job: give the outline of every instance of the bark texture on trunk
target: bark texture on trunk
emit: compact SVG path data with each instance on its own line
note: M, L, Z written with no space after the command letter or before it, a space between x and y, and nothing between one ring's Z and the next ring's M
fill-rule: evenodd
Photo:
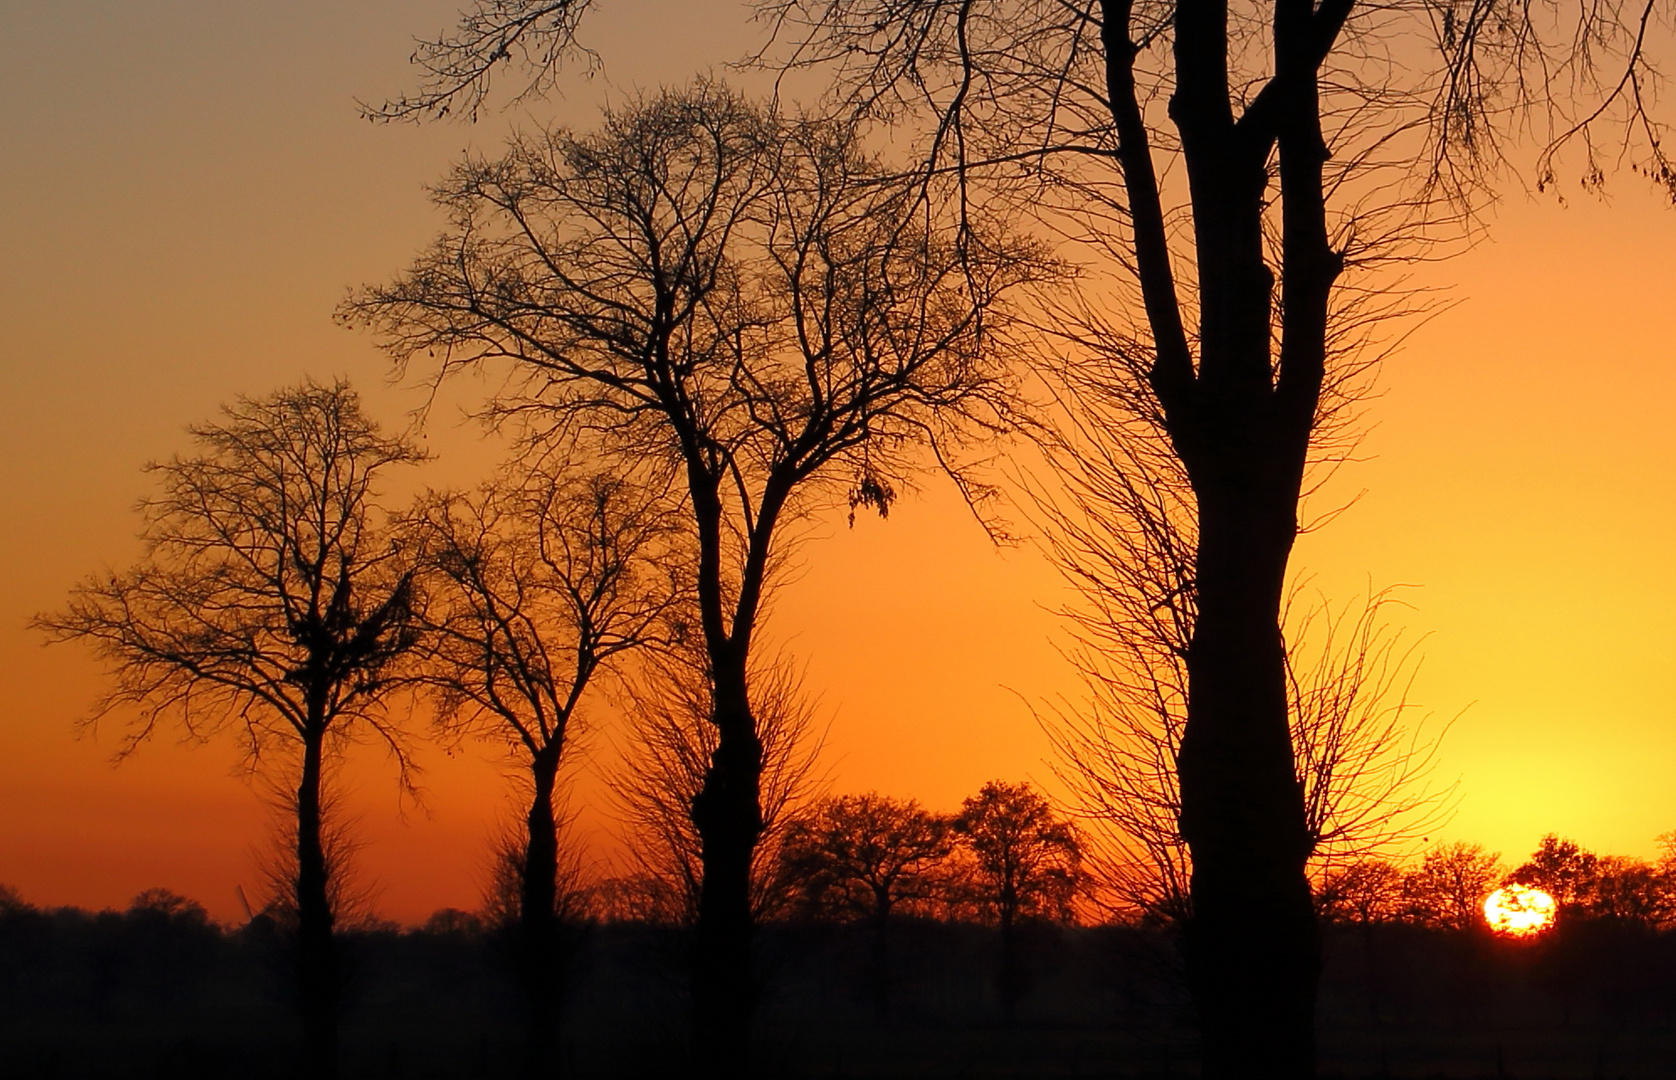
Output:
M759 799L763 754L749 706L744 658L731 659L715 671L715 716L720 739L701 790L693 800L692 819L701 839L702 881L694 943L694 1015L701 1070L717 1080L734 1080L750 1074L750 1040L756 995L752 955L754 920L751 903L751 863L763 825Z
M329 896L329 869L323 843L321 796L323 734L305 739L302 775L296 795L297 820L295 897L298 917L297 966L299 1002L304 1026L304 1076L316 1080L333 1080L338 1074L338 1011L340 991L339 965L333 934L334 919Z

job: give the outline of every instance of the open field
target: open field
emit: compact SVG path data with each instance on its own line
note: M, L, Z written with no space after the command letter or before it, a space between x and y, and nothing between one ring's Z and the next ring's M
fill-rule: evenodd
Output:
M1159 933L1129 928L1033 928L1027 947L1024 994L1012 1023L1005 1022L995 988L993 930L969 925L909 921L894 928L885 1001L879 1002L864 931L844 926L770 926L758 940L764 991L758 1062L764 1077L930 1078L1189 1077L1197 1073L1192 1018L1172 944ZM1577 923L1531 945L1392 924L1329 929L1319 1031L1323 1077L1513 1077L1521 1080L1667 1077L1676 1055L1676 936ZM161 918L53 912L8 915L0 925L0 1074L10 1078L277 1078L293 1076L298 1034L285 995L285 940L262 920L234 933ZM506 971L504 944L493 933L380 930L350 934L345 1021L345 1075L358 1078L490 1078L520 1075L520 1004ZM687 1069L682 935L667 929L615 924L580 932L570 978L560 1075L600 1078L682 1076Z

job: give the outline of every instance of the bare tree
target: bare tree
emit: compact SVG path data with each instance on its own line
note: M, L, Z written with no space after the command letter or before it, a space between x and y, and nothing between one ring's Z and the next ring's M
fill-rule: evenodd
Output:
M1085 310L1117 309L1104 356L1123 352L1144 359L1131 392L1157 413L1193 495L1196 617L1187 651L1186 721L1172 768L1180 787L1182 832L1192 853L1190 916L1182 939L1210 1077L1310 1076L1320 948L1306 869L1313 838L1292 752L1286 652L1279 622L1307 464L1329 383L1335 322L1375 293L1352 274L1413 253L1428 225L1471 208L1478 181L1501 160L1498 134L1567 97L1609 99L1620 117L1644 118L1638 99L1614 92L1595 66L1608 60L1635 71L1641 43L1633 14L1653 5L1579 4L1575 14L1512 3L1159 0L766 0L795 65L832 64L853 107L915 125L924 171L960 175L969 194L1032 216L1111 269L1110 297L1085 286ZM1640 139L1643 157L1662 162L1655 140Z
M990 781L977 794L964 800L953 827L974 860L974 899L1001 928L1004 935L1011 933L1021 919L1032 917L1061 921L1071 918L1073 901L1080 884L1082 843L1076 827L1056 814L1050 802L1029 784Z
M798 896L797 905L804 913L840 919L864 919L870 924L872 947L869 981L875 1011L881 1019L889 1015L891 978L890 917L905 906L922 910L947 897L950 881L947 862L956 845L953 818L926 812L915 799L897 800L872 792L823 799L793 821L780 851L781 876Z
M966 897L986 919L992 919L1000 931L1001 956L998 983L1004 1016L1011 1022L1026 984L1018 933L1023 920L1068 921L1073 915L1073 902L1082 883L1082 841L1074 825L1058 817L1048 800L1026 783L990 782L964 801L953 825L970 860L964 884Z
M1401 919L1404 913L1402 891L1403 872L1397 865L1382 859L1369 857L1353 859L1327 869L1315 891L1317 911L1326 922L1365 924L1392 922Z
M1338 866L1382 854L1399 854L1435 825L1448 808L1448 790L1430 786L1440 736L1413 718L1407 694L1414 672L1413 653L1379 616L1388 594L1375 594L1362 604L1333 609L1322 603L1287 621L1288 651L1289 707L1298 783L1303 792L1310 840L1309 876L1320 887ZM1091 828L1090 873L1104 885L1114 906L1178 927L1191 916L1191 854L1180 830L1180 797L1176 769L1185 719L1185 654L1161 649L1156 641L1121 643L1102 653L1092 643L1110 639L1114 624L1106 623L1096 635L1083 635L1069 654L1088 688L1086 700L1057 707L1043 722L1060 758L1058 771Z
M113 671L116 683L88 723L133 706L124 757L169 721L198 741L232 730L243 743L253 768L281 768L295 791L295 875L291 882L298 921L298 977L306 1036L306 1070L311 1077L335 1077L340 973L333 938L332 882L322 831L324 779L332 752L364 730L380 738L407 768L402 733L381 709L397 682L395 665L413 645L413 575L400 543L386 530L374 485L391 467L421 461L423 453L405 438L385 436L346 383L307 384L226 406L223 421L189 429L199 452L147 467L161 479L162 494L143 501L145 552L137 564L124 572L101 574L76 588L65 611L37 616L33 624L55 640L86 640Z
M508 477L473 496L437 492L421 502L409 521L429 581L421 679L431 692L439 728L446 737L487 739L507 746L529 787L529 800L517 856L519 971L530 1009L528 1071L544 1074L557 1066L550 1042L562 993L559 821L555 789L575 721L587 691L601 668L635 649L664 644L685 628L670 625L670 616L685 599L686 577L670 505L660 492L625 479L550 459L548 465Z
M1582 913L1587 917L1626 927L1652 930L1668 928L1676 918L1676 880L1669 866L1621 856L1604 856L1599 859Z
M1062 762L1060 772L1093 830L1089 867L1119 907L1180 926L1189 918L1192 860L1180 828L1181 802L1177 765L1188 717L1190 648L1199 611L1196 565L1198 526L1192 483L1174 450L1162 415L1143 388L1132 351L1109 360L1093 357L1057 365L1055 376L1077 407L1043 415L1031 428L1055 479L1051 486L1025 480L1043 525L1045 551L1081 599L1065 611L1073 639L1066 654L1087 688L1084 701L1057 706L1043 720ZM1414 713L1406 695L1418 665L1416 651L1384 622L1390 590L1337 609L1294 584L1281 613L1294 770L1303 794L1312 881L1338 862L1400 848L1424 834L1448 802L1428 785L1439 740ZM1324 389L1322 413L1312 435L1317 463L1325 470L1354 444L1353 406L1365 393L1366 368L1351 359L1337 365Z
M1585 898L1599 871L1600 857L1572 841L1562 839L1553 833L1542 838L1537 849L1527 861L1508 875L1510 881L1542 889L1553 897L1562 910L1576 906Z
M703 840L692 814L693 801L703 789L720 738L713 721L714 691L703 650L671 655L628 682L623 709L630 729L619 763L607 778L625 834L625 847L642 917L692 927L700 917L704 875ZM787 906L789 885L779 870L786 836L824 780L818 759L824 740L818 725L818 703L805 692L797 665L783 653L771 660L754 660L752 706L763 754L760 793L762 827L751 865L750 894L753 919L779 915Z
M1458 842L1438 845L1425 853L1420 865L1405 874L1401 885L1407 919L1432 927L1465 931L1483 923L1483 902L1502 880L1505 872L1497 853L1487 852L1480 845Z
M590 428L632 461L662 463L685 482L690 533L697 552L697 622L707 654L716 742L690 813L703 843L697 939L697 1029L710 1069L731 1075L744 1068L751 1018L752 869L762 828L762 739L752 708L750 657L771 562L787 542L782 525L801 513L837 502L886 510L927 447L950 470L965 433L996 430L1014 381L1002 357L1008 293L1050 270L1036 248L995 229L965 229L919 186L897 184L861 149L856 126L786 116L754 106L717 85L702 83L607 113L601 131L586 136L560 130L515 140L505 158L463 163L436 192L454 225L403 278L355 297L344 316L373 325L400 365L437 358L436 378L500 360L511 380L491 410L526 421L534 439L558 429Z
M872 792L823 799L792 823L781 852L782 871L801 895L800 904L808 911L830 917L868 919L881 928L902 904L933 900L944 890L940 865L954 851L954 819L925 811L915 799L897 800Z

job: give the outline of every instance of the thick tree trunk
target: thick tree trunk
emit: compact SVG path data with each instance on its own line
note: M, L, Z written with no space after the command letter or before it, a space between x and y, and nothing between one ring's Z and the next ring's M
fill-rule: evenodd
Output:
M703 875L694 943L694 1018L701 1070L717 1080L738 1080L750 1074L749 1047L755 1000L752 946L754 923L751 901L751 867L754 850L762 829L759 793L763 754L748 703L743 657L715 666L715 717L720 739L700 792L693 800L692 819L701 839Z
M553 800L559 757L557 746L548 746L534 756L531 765L533 796L527 819L526 842L520 887L520 905L516 965L528 1012L526 1038L526 1074L532 1078L557 1076L561 1065L556 1038L563 992L563 959L557 892L558 851L556 819Z
M1226 0L1181 0L1174 13L1176 86L1169 102L1187 169L1194 227L1199 325L1197 365L1185 326L1144 109L1135 84L1136 45L1130 0L1104 0L1102 32L1112 113L1133 222L1136 264L1158 357L1150 375L1174 448L1186 466L1198 502L1197 615L1188 655L1188 716L1178 763L1182 832L1193 854L1192 913L1184 944L1204 1041L1204 1075L1208 1078L1309 1078L1314 1072L1313 1019L1320 949L1305 867L1311 845L1292 755L1280 608L1307 451L1322 384L1329 296L1342 262L1328 242L1322 167L1328 155L1322 138L1315 72L1350 8L1347 3L1276 0L1276 80L1235 120L1228 67L1229 15ZM1277 147L1282 191L1282 297L1279 365L1274 354L1274 279L1263 240L1271 151Z
M321 798L323 732L305 740L302 774L296 796L297 823L295 896L298 916L297 963L299 1001L304 1025L304 1076L314 1080L332 1080L338 1073L338 1035L339 969L333 934L334 919L328 892L329 870L323 846Z
M1185 940L1189 977L1201 1018L1207 1079L1296 1080L1314 1075L1313 1019L1320 946L1305 869L1309 846L1301 789L1296 777L1290 740L1284 650L1278 617L1288 554L1295 534L1296 482L1287 482L1285 465L1266 470L1247 457L1244 468L1225 472L1222 482L1200 482L1199 613L1189 651L1188 719L1179 761L1183 833L1192 850L1192 914Z

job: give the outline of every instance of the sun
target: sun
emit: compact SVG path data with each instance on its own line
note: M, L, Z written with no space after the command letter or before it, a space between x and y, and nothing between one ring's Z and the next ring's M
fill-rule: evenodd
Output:
M1547 929L1553 924L1558 905L1551 895L1538 889L1516 884L1511 884L1496 890L1486 898L1483 908L1486 922L1493 931L1510 936L1519 937L1535 935Z

